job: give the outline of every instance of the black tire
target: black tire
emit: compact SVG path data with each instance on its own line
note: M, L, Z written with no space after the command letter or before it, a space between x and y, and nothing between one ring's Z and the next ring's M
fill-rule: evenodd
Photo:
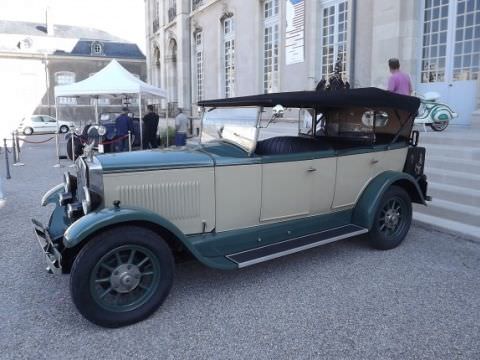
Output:
M90 321L100 326L114 328L136 323L150 316L164 302L172 286L174 273L174 262L170 249L164 240L156 233L148 229L136 226L120 226L100 233L90 240L81 250L73 263L70 281L70 289L73 302L81 314ZM134 287L130 290L123 288L117 291L118 286L131 285L133 276L129 277L129 282L124 285L125 266L120 272L120 284L113 279L116 269L127 264L138 266L138 271L142 274ZM110 253L115 255L114 260L119 261L109 270L103 268ZM134 258L138 254L142 255L142 251L152 258L151 267L141 264L146 258ZM141 285L149 275L153 276L147 282L147 287ZM119 304L117 298L123 299L127 299L126 304ZM101 292L106 288L111 290L105 295ZM129 249L133 249L134 256L128 254ZM151 274L147 275L146 268L150 269ZM128 303L133 295L134 303ZM136 295L136 292L142 294L142 290L146 293L142 295ZM100 275L102 271L110 276ZM115 256L119 253L122 261ZM114 297L110 304L106 301ZM102 294L99 298L98 293Z
M434 131L438 131L439 132L444 130L448 127L449 123L449 121L441 121L439 122L434 122L430 124L430 126Z
M385 193L382 198L376 212L373 226L368 235L371 246L377 249L384 250L392 249L398 246L405 238L410 228L412 219L412 209L411 200L408 194L403 188L396 186L391 186Z
M75 159L82 154L83 150L83 145L82 145L80 140L78 137L74 137L74 139L73 141L75 142L74 147L75 155ZM67 141L67 155L70 160L73 160L72 147L72 137L70 137Z
M63 126L60 126L59 131L61 133L67 133L69 131L69 127L65 125L61 125Z
M33 132L33 128L29 127L28 127L24 129L23 132L24 135L29 135L33 134L34 130Z

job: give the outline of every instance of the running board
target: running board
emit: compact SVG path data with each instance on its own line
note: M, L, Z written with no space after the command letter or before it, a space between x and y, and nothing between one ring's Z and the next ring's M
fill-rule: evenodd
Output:
M336 241L367 233L368 229L351 224L343 226L295 238L272 244L237 253L225 256L230 260L234 262L241 268L287 255Z

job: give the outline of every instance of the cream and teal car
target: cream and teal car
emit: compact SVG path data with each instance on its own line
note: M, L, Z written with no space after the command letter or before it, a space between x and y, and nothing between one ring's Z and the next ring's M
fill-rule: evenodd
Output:
M45 254L50 272L70 273L70 288L73 301L83 316L102 327L117 327L140 321L154 312L166 298L172 285L175 261L187 255L210 267L225 270L241 268L335 241L362 235L376 249L390 249L400 244L411 226L412 202L426 204L427 182L423 172L425 150L417 146L418 132L411 131L419 103L417 98L393 94L374 88L330 92L294 92L241 97L199 102L203 112L200 144L180 148L97 155L87 154L76 161L76 174L66 174L63 183L50 190L41 201L43 205L53 203L55 207L47 227L33 220L35 232ZM281 135L275 128L295 130L291 136Z

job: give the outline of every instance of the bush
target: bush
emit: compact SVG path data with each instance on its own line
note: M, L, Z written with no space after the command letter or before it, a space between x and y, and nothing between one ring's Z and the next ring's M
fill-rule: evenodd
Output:
M159 142L160 146L167 146L167 132L168 134L168 145L170 146L175 143L175 128L171 127L168 127L168 131L167 129L164 129L160 130L159 138Z

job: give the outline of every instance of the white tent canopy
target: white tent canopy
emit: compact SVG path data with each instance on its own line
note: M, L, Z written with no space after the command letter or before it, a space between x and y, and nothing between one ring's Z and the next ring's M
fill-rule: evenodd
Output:
M154 97L167 98L166 90L147 84L132 74L122 66L114 59L104 68L92 76L84 80L72 84L55 86L54 92L55 94L55 103L57 123L57 130L56 143L57 157L59 157L58 132L59 127L58 122L58 116L57 97L89 97L94 98L95 116L96 121L98 122L98 98L121 96L130 97L134 94L138 99L138 105L140 124L140 139L141 147L143 147L143 124L141 102L142 97ZM60 166L59 161L56 166Z
M55 98L60 97L73 97L77 96L98 97L111 97L117 95L127 95L136 94L144 96L152 96L166 98L167 95L165 90L148 84L139 79L129 72L115 60L112 60L107 66L92 76L84 80L72 84L55 86Z

